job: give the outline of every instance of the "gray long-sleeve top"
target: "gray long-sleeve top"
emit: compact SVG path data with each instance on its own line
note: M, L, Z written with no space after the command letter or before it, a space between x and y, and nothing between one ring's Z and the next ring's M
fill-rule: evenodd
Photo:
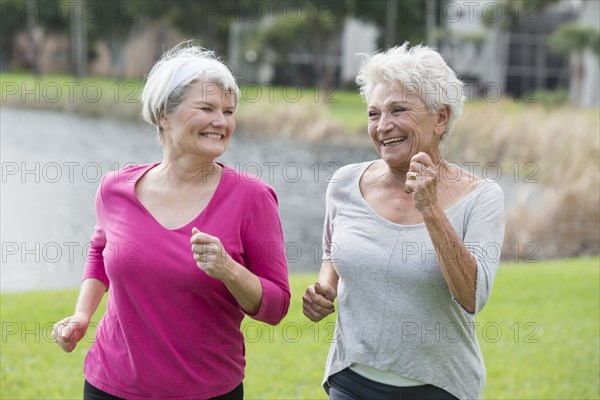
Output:
M486 179L477 188L445 210L446 216L477 262L476 310L474 314L465 310L454 298L443 277L433 245L424 223L412 225L395 224L381 217L369 206L360 193L359 180L372 161L345 166L336 172L327 190L323 245L324 249L324 260L331 260L339 277L338 290L338 310L335 333L328 356L324 381L326 388L328 377L355 363L391 372L440 387L457 397L465 399L482 398L485 381L485 367L476 337L474 315L482 309L489 297L499 261L504 232L504 199L502 189L495 183Z

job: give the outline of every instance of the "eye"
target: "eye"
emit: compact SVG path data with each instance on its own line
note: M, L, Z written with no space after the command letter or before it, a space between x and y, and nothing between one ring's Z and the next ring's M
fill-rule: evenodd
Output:
M209 107L202 107L201 110L206 112L210 112L213 110Z
M380 114L374 111L369 111L368 113L368 117L370 118L375 117L379 115Z
M406 109L402 107L396 107L393 109L393 113L396 113L406 111Z
M226 110L225 109L224 114L230 116L234 114L234 112L230 110Z

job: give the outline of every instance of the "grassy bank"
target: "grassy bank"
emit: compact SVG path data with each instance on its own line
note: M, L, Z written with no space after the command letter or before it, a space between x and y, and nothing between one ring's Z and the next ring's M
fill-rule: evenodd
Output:
M107 116L119 118L140 118L140 108L138 98L144 83L140 80L117 81L113 79L101 77L88 77L78 82L75 77L66 75L44 75L37 77L27 73L2 73L0 77L0 100L3 106L19 107L70 112L98 117Z
M503 264L498 274L490 302L477 318L477 331L488 373L485 399L598 399L600 391L600 375L599 258L588 258L529 264ZM63 353L51 340L52 323L71 313L78 291L62 291L1 294L2 335L0 399L60 399L81 398L83 358L94 337L91 332L72 354ZM302 316L300 304L303 289L317 278L314 274L291 275L293 295L290 313L275 329L249 319L244 322L248 364L245 386L248 399L326 399L320 385L334 320L333 316L315 325Z

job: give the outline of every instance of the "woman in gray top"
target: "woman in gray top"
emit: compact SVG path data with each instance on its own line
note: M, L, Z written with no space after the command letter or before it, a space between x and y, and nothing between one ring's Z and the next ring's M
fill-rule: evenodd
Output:
M318 283L308 287L303 297L303 313L315 323L334 312L334 299L339 298L335 336L327 359L324 386L332 399L473 399L482 397L485 380L485 367L476 337L474 316L482 309L488 299L498 266L504 231L504 200L502 191L496 183L482 179L444 160L440 147L464 107L463 85L437 52L425 46L412 46L405 44L367 58L358 75L357 83L368 106L368 133L380 159L346 166L337 171L327 192L323 245L324 255Z

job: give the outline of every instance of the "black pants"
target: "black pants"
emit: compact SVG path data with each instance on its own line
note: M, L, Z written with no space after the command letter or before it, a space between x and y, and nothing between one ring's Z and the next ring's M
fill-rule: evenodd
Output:
M86 379L84 385L84 389L83 400L123 400L120 398L112 395L98 389L92 386ZM215 400L243 400L244 394L243 387L243 383L240 383L234 390L228 393L212 398Z
M454 396L442 389L431 385L424 385L408 387L400 387L384 384L370 380L347 368L329 377L328 382L330 386L329 391L330 400L365 400L369 399L388 400L458 400Z

